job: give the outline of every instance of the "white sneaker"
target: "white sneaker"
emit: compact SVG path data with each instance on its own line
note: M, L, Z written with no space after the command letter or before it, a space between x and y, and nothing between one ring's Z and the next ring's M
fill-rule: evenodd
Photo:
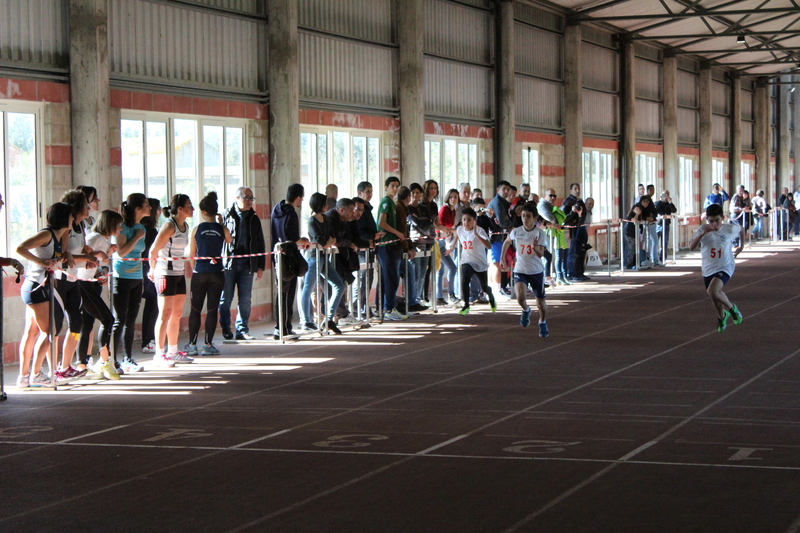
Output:
M384 313L384 320L387 321L397 321L402 320L402 319L395 309Z
M154 364L159 367L170 368L175 366L175 363L165 354L155 354L153 358Z
M156 346L155 341L150 341L148 345L142 348L142 352L145 353L150 353L155 354L156 348Z
M121 379L116 369L111 360L104 362L101 359L96 367L103 378L104 377L110 380L117 380Z
M395 309L392 311L398 316L400 320L404 320L408 318L408 315L401 313L399 310Z

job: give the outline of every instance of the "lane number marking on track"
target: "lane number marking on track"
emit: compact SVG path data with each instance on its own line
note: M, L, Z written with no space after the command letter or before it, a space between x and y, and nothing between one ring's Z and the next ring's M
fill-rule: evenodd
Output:
M12 427L0 428L0 437L11 438L16 438L33 434L39 432L53 431L53 427L41 426L18 426Z
M201 429L171 429L167 431L161 431L155 436L143 440L143 442L151 442L175 440L181 439L203 437L212 436L212 433L208 433Z
M581 444L581 442L567 442L547 440L526 440L514 442L511 446L502 449L508 453L529 454L547 454L562 453L570 446L575 446Z
M324 441L316 442L312 445L325 448L361 448L371 446L373 441L380 441L387 440L389 437L383 435L371 434L351 434L349 435L338 435L329 437Z

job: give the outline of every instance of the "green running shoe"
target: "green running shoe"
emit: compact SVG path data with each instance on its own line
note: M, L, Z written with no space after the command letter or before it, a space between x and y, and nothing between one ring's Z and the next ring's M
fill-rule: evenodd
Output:
M718 325L717 329L718 333L723 333L726 329L727 325L727 321L730 316L730 314L727 310L723 312L723 316L722 318L718 320Z
M733 322L736 326L737 325L741 324L743 320L743 316L741 312L740 312L735 304L732 304L732 309L731 307L730 313L733 318Z

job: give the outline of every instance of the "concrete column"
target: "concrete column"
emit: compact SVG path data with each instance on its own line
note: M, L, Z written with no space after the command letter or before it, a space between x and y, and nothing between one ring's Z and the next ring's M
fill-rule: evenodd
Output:
M565 166L566 188L573 182L582 183L583 110L582 103L582 71L581 67L582 33L580 24L568 24L565 29L564 38L564 72L565 94Z
M700 179L699 189L702 197L706 192L711 190L711 186L713 182L712 137L712 104L711 93L712 79L710 66L704 65L700 70L698 78L699 88L699 131L700 153L699 161Z
M742 148L742 137L741 104L742 100L741 91L741 78L737 75L733 75L731 82L731 91L732 93L730 117L730 138L731 146L729 156L729 167L730 183L726 184L725 188L729 191L734 190L736 185L743 183L743 178L741 174ZM755 196L756 191L750 190L751 198Z
M105 207L120 204L121 198L111 198L109 123L110 101L109 76L110 72L108 48L108 11L107 0L70 0L69 11L71 118L73 185L89 185L98 189L98 194Z
M771 135L770 126L770 104L769 87L764 79L758 79L754 97L754 112L755 116L754 137L754 143L756 155L756 164L755 168L756 182L755 190L762 189L766 191L767 201L774 206L776 198L772 196L770 170L770 140Z
M665 188L670 191L673 198L677 198L680 190L678 180L679 175L678 160L678 148L677 87L676 83L677 77L677 57L667 55L664 59L663 68L663 103L664 165L664 178Z
M795 91L793 94L794 104L792 107L794 116L794 122L795 126L793 131L794 173L794 181L792 185L795 192L800 188L800 92ZM793 76L793 81L800 81L799 76ZM800 86L800 82L790 86L793 88Z
M777 184L778 191L781 191L783 187L790 187L791 191L790 176L791 172L790 165L790 118L789 95L790 85L778 85L779 91L777 102L778 106L777 121L777 128L778 138L776 160ZM790 81L790 77L787 76L780 78L780 81Z
M270 203L274 204L285 198L286 190L290 184L300 182L299 83L298 52L298 11L297 0L271 0L267 2L268 18L268 44L269 124ZM316 191L306 191L307 196Z
M622 38L620 51L621 63L621 81L620 85L621 97L621 114L620 179L620 209L619 216L624 218L633 204L636 190L635 175L636 112L635 93L635 59L633 42L627 39Z
M505 180L512 184L515 182L516 170L515 146L516 138L515 93L515 38L514 5L511 0L502 0L497 2L496 21L496 97L495 168L495 183Z
M424 137L425 133L424 78L424 9L423 0L398 0L397 21L399 52L398 87L400 111L400 139L402 180L407 184L424 181L425 171ZM382 190L383 184L373 184L377 190Z

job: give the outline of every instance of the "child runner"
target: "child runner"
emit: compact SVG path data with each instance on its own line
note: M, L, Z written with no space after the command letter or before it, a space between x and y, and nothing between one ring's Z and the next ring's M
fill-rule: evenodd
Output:
M732 316L734 324L741 324L743 317L736 305L731 303L726 295L722 290L733 274L735 267L735 259L743 249L745 230L743 226L723 223L723 210L720 204L711 204L706 209L706 218L707 224L698 229L690 243L691 251L701 246L702 272L707 292L717 310L718 320L717 332L722 333L726 330L728 318ZM732 243L738 239L739 244L734 250Z
M545 235L544 231L536 226L537 212L535 204L529 202L523 206L521 216L523 225L513 229L503 244L501 262L504 269L509 267L506 261L506 252L513 242L516 249L516 259L513 270L517 300L523 311L520 320L521 327L527 327L530 323L531 309L527 306L526 295L526 290L529 285L536 299L539 315L539 337L547 337L549 332L546 320L546 305L544 283L544 267L540 258L544 255L544 249Z
M465 207L462 211L461 224L456 229L457 239L452 243L449 253L460 242L461 247L459 256L460 264L460 286L462 295L469 295L469 285L473 275L477 276L483 291L488 295L491 311L496 312L497 308L492 290L488 283L488 267L487 250L491 249L491 243L485 230L476 224L477 214L471 207ZM470 301L469 297L463 297L464 305L458 314L465 315L470 312Z

